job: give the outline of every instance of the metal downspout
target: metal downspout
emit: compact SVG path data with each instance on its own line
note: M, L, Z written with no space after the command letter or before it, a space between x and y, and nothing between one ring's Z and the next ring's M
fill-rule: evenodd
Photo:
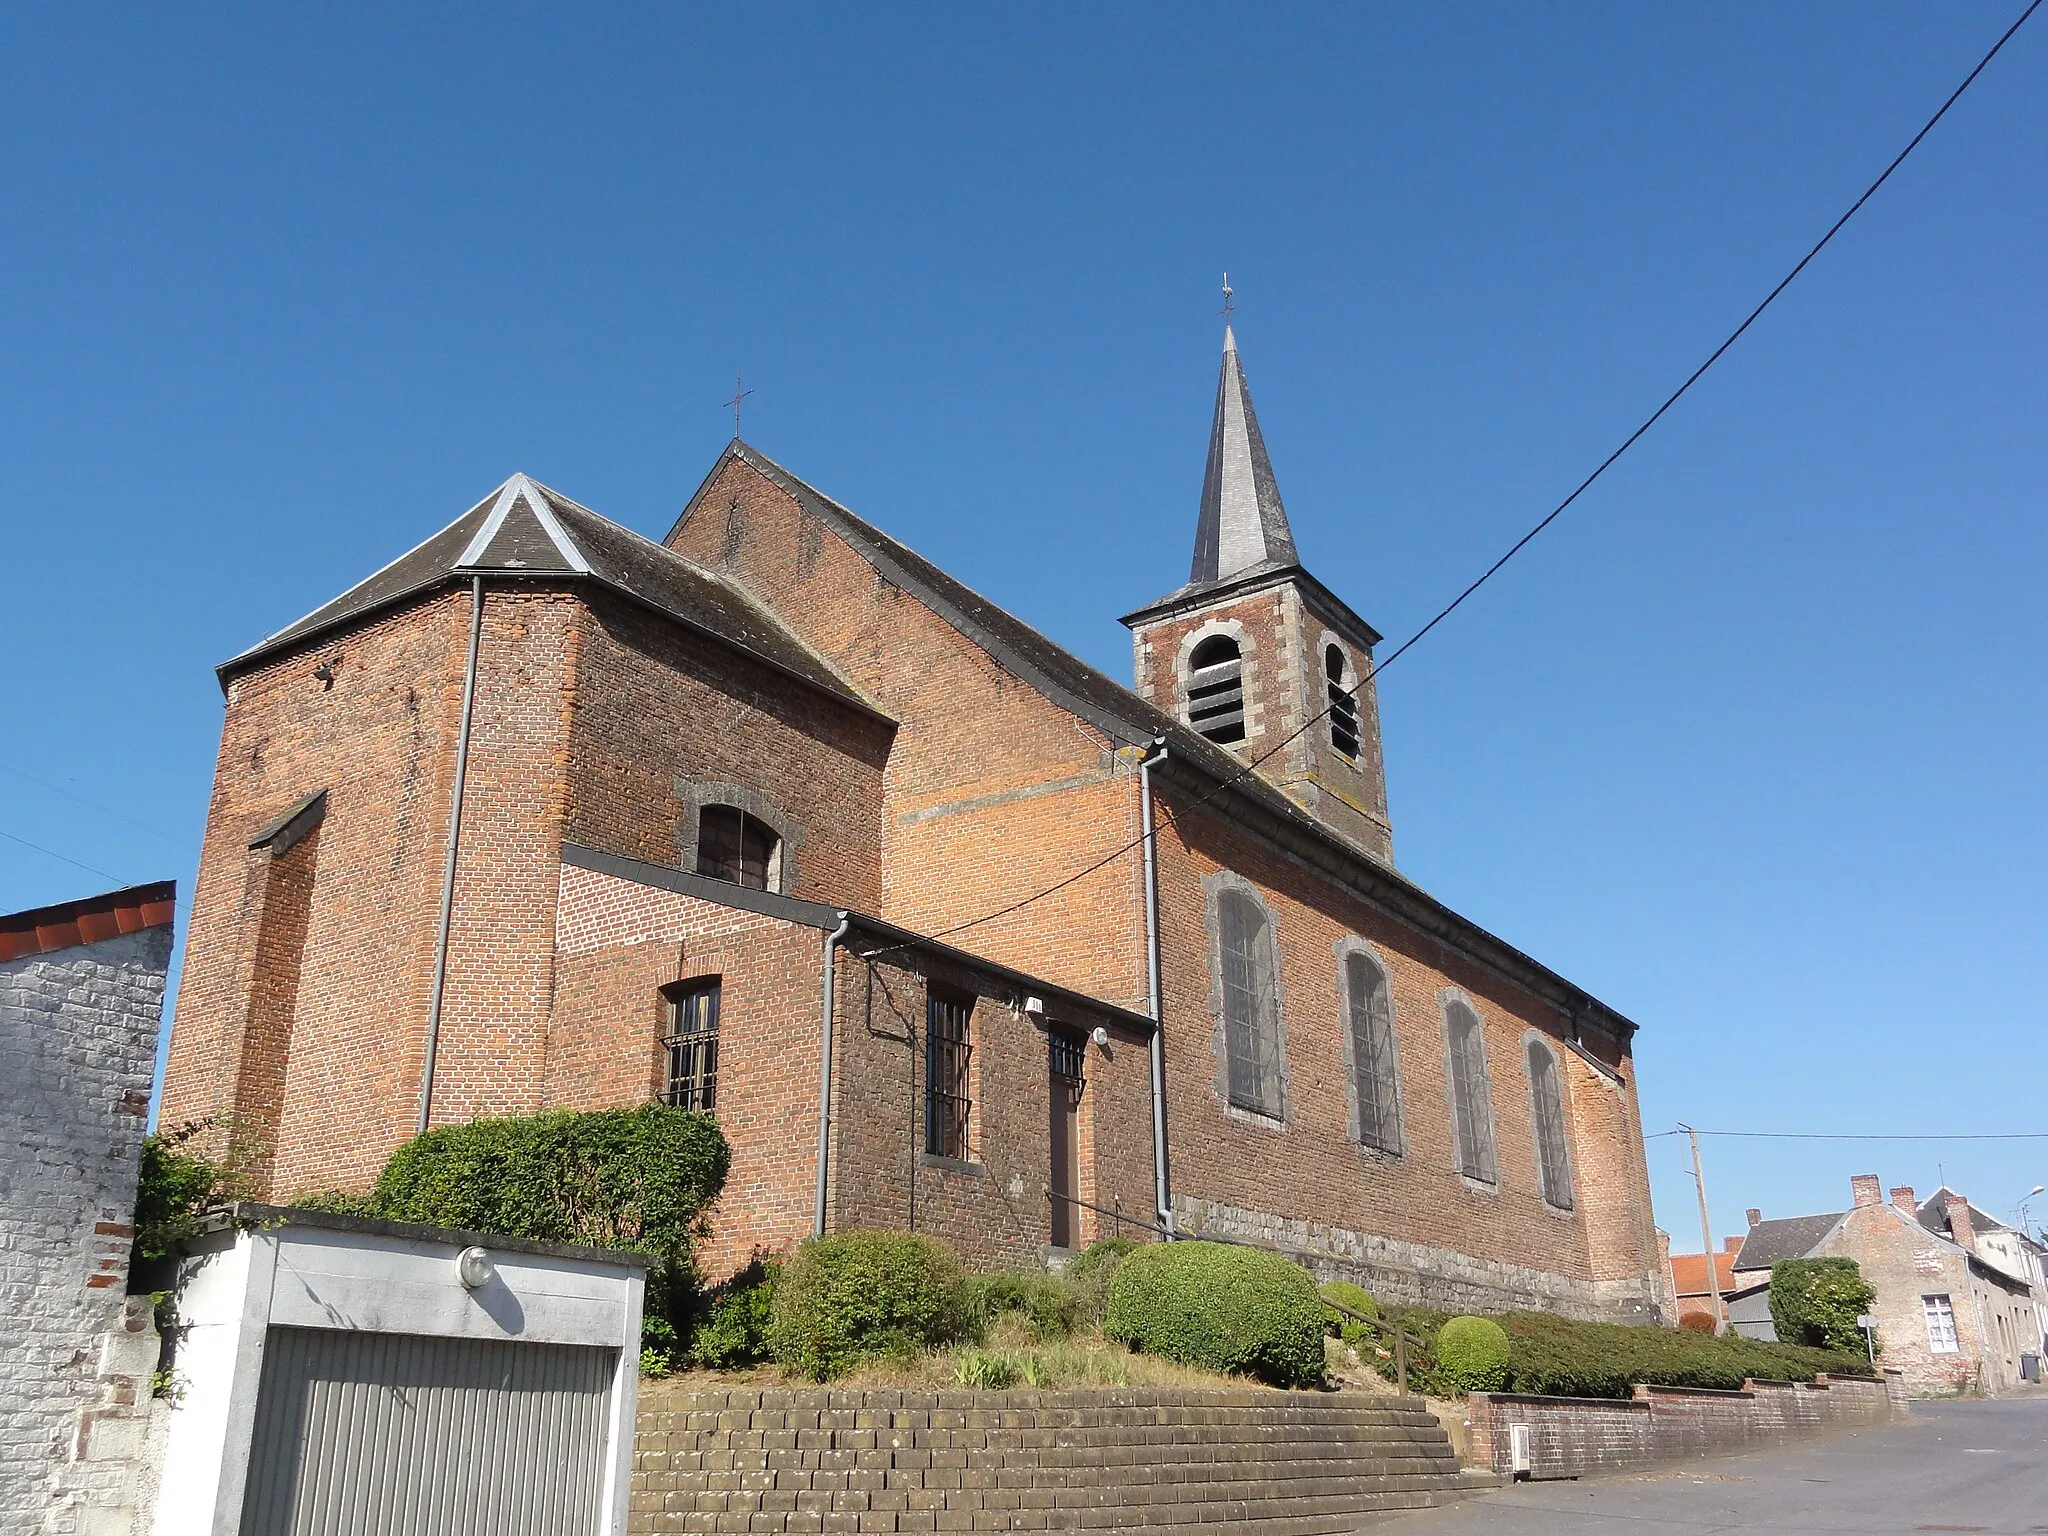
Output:
M822 989L822 1032L817 1169L814 1214L814 1236L825 1236L827 1216L832 1074L835 1009L836 951L851 927L851 912L839 911L838 926L825 937L823 944Z
M482 577L472 577L472 618L465 670L451 809L428 1023L426 1033L417 1130L423 1134L429 1127L451 928L453 888L456 872L481 629Z
M1168 1162L1163 1031L1161 961L1155 807L1151 770L1169 756L1165 737L1154 739L1140 766L1148 993L1149 1013L1154 1025L1149 1047L1155 1168L1155 1197L1159 1221L1168 1240L1175 1235Z

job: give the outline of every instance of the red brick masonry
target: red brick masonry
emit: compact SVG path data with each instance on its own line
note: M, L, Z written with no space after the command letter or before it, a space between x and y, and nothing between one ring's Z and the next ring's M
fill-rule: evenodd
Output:
M1473 1463L1506 1475L1512 1471L1510 1426L1526 1423L1530 1430L1531 1476L1542 1479L1630 1469L1695 1456L1760 1447L1838 1426L1879 1423L1904 1410L1903 1390L1897 1371L1886 1371L1882 1381L1819 1375L1812 1385L1750 1380L1739 1390L1688 1389L1638 1385L1631 1400L1569 1398L1497 1393L1470 1394L1470 1422Z

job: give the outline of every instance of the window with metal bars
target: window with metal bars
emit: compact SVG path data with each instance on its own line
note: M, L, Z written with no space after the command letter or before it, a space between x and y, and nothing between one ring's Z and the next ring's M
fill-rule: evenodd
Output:
M1344 958L1347 1000L1360 1143L1397 1155L1403 1150L1391 1002L1385 973L1369 955L1355 951Z
M1540 1182L1544 1199L1557 1209L1568 1210L1573 1206L1565 1112L1558 1058L1548 1046L1532 1039L1527 1046L1528 1071L1533 1103Z
M927 997L925 1111L925 1149L928 1154L964 1161L971 1160L969 1135L971 1114L970 1033L971 1000L933 991Z
M732 805L714 804L703 806L699 817L697 874L756 889L773 889L777 883L780 840L778 834L765 823Z
M1245 707L1241 651L1237 641L1225 635L1214 635L1198 644L1190 656L1187 683L1189 726L1211 740L1228 746L1246 740Z
M1459 1172L1487 1185L1499 1183L1482 1022L1474 1010L1463 1000L1452 999L1447 1005L1447 1037Z
M1225 890L1219 894L1217 908L1225 1030L1227 1096L1230 1104L1278 1119L1283 1117L1282 1086L1283 1051L1275 990L1275 958L1270 922L1257 903L1243 891Z
M1333 748L1345 758L1356 759L1361 748L1358 711L1354 692L1348 682L1349 662L1341 647L1331 643L1326 649L1325 664L1327 687L1329 731Z
M661 1042L667 1057L667 1078L663 1102L680 1108L710 1111L716 1108L721 982L714 978L674 983L662 988L667 1030Z

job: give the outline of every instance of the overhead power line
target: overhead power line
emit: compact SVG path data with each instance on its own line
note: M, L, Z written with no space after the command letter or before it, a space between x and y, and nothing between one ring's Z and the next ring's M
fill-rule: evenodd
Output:
M2048 1140L2048 1132L1964 1133L1945 1135L1922 1133L1834 1133L1747 1131L1720 1131L1700 1129L1695 1134L1730 1138L1869 1141L1961 1141ZM1652 1133L1648 1139L1684 1134L1677 1129Z
M1337 689L1355 703L1359 692L1444 621L1565 512L1669 412L1737 342L1905 162L2044 1L2032 0L1885 168L1770 291L1686 379L1604 459L1578 485L1462 591L1348 689ZM994 911L934 933L931 938L946 938L1004 917L1073 885L1142 846L1142 834L1076 873ZM1310 717L1302 726L1187 806L1193 811L1240 782L1328 716L1333 704ZM1165 815L1169 825L1178 822L1170 808Z
M106 879L121 883L121 877L0 829L0 837L44 855Z

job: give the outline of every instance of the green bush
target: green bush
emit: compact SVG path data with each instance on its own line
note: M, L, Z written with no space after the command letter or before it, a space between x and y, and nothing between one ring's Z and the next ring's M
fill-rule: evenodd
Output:
M1033 1339L1040 1342L1070 1336L1082 1318L1082 1299L1076 1285L1065 1276L1041 1272L1001 1272L981 1277L971 1282L978 1320L986 1325L1008 1311L1025 1314Z
M158 1275L185 1243L198 1234L208 1216L246 1195L245 1181L226 1164L201 1155L189 1145L209 1128L207 1122L195 1122L145 1137L140 1154L131 1251L131 1274L139 1278Z
M1869 1311L1876 1292L1862 1276L1857 1262L1846 1257L1784 1260L1772 1265L1769 1294L1770 1308L1779 1342L1847 1352L1865 1353L1865 1337L1855 1318Z
M698 1365L721 1369L753 1365L769 1357L768 1334L773 1298L781 1266L773 1260L758 1258L711 1292L692 1332L689 1357Z
M379 1213L374 1195L335 1189L299 1192L285 1202L291 1208L376 1219Z
M1318 1290L1325 1304L1325 1320L1328 1334L1354 1346L1365 1344L1374 1337L1374 1331L1356 1318L1347 1314L1362 1314L1369 1318L1377 1318L1380 1312L1376 1301L1365 1289L1352 1282L1337 1280L1323 1283Z
M785 1366L820 1381L839 1375L866 1357L902 1357L970 1335L975 1321L973 1291L956 1255L943 1244L923 1236L891 1231L852 1231L807 1241L786 1261L774 1292L767 1340L774 1358Z
M523 1117L485 1119L433 1129L401 1145L386 1164L373 1193L378 1215L391 1219L540 1240L574 1242L678 1257L688 1255L702 1230L702 1214L722 1190L731 1154L715 1120L707 1114L648 1103L633 1109L582 1112L562 1110Z
M1437 1373L1459 1391L1498 1391L1506 1383L1510 1353L1508 1333L1492 1319L1468 1316L1450 1318L1439 1332L1435 1345Z
M1073 1285L1077 1299L1079 1320L1099 1324L1104 1312L1108 1287L1117 1269L1125 1259L1140 1246L1135 1240L1119 1237L1097 1239L1076 1255L1066 1272Z
M1184 1363L1253 1376L1282 1388L1317 1384L1323 1379L1324 1306L1308 1272L1271 1252L1195 1240L1147 1245L1125 1257L1109 1284L1104 1321L1105 1333L1140 1350Z

